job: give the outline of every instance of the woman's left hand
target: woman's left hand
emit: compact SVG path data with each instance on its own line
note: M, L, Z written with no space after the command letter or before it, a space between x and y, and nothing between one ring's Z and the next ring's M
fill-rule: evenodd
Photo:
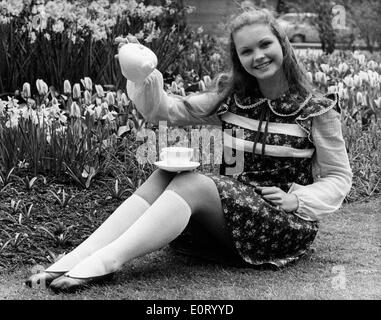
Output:
M283 190L279 188L274 186L275 187L257 187L261 192L262 197L275 205L279 208L284 210L288 212L294 211L298 209L298 199L296 195L287 193L283 191Z

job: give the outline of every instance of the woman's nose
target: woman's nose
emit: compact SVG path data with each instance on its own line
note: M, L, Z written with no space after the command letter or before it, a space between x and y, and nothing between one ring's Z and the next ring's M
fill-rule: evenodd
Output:
M265 57L262 51L259 50L259 51L254 52L253 59L253 63L256 64L257 64L263 61Z

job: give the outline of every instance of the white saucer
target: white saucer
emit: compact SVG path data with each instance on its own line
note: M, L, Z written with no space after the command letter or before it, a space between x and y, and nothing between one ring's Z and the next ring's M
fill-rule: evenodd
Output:
M198 167L201 164L198 162L193 162L191 161L185 164L170 165L165 161L158 161L154 163L154 164L161 169L168 171L175 172L183 171L187 171L192 170Z

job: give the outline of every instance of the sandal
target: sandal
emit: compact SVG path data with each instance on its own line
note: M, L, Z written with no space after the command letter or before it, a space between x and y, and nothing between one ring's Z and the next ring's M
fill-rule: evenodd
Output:
M31 276L24 282L26 286L27 286L31 288L36 285L40 287L41 286L47 287L52 281L61 276L66 272L50 272L45 271L38 273Z
M82 289L87 288L91 285L96 284L100 284L108 281L112 279L115 273L110 273L101 276L82 278L71 277L66 274L63 275L52 282L49 287L53 292L58 293L62 292L65 293L72 293L78 290Z

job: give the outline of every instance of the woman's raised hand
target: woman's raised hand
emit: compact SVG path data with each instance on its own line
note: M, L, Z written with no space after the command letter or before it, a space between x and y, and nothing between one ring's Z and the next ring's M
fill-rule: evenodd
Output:
M120 48L125 44L130 43L140 43L136 37L134 36L129 35L126 37L122 37L120 36L115 38L114 43L114 44L118 44L118 53L119 53ZM117 60L118 58L118 54L116 54L115 57Z
M115 44L118 44L118 53L115 57L118 59L122 74L127 79L133 82L138 83L142 83L150 73L152 73L156 67L158 62L157 57L154 52L147 47L139 43L136 37L132 36L127 36L126 38L122 37L118 37L114 40Z

